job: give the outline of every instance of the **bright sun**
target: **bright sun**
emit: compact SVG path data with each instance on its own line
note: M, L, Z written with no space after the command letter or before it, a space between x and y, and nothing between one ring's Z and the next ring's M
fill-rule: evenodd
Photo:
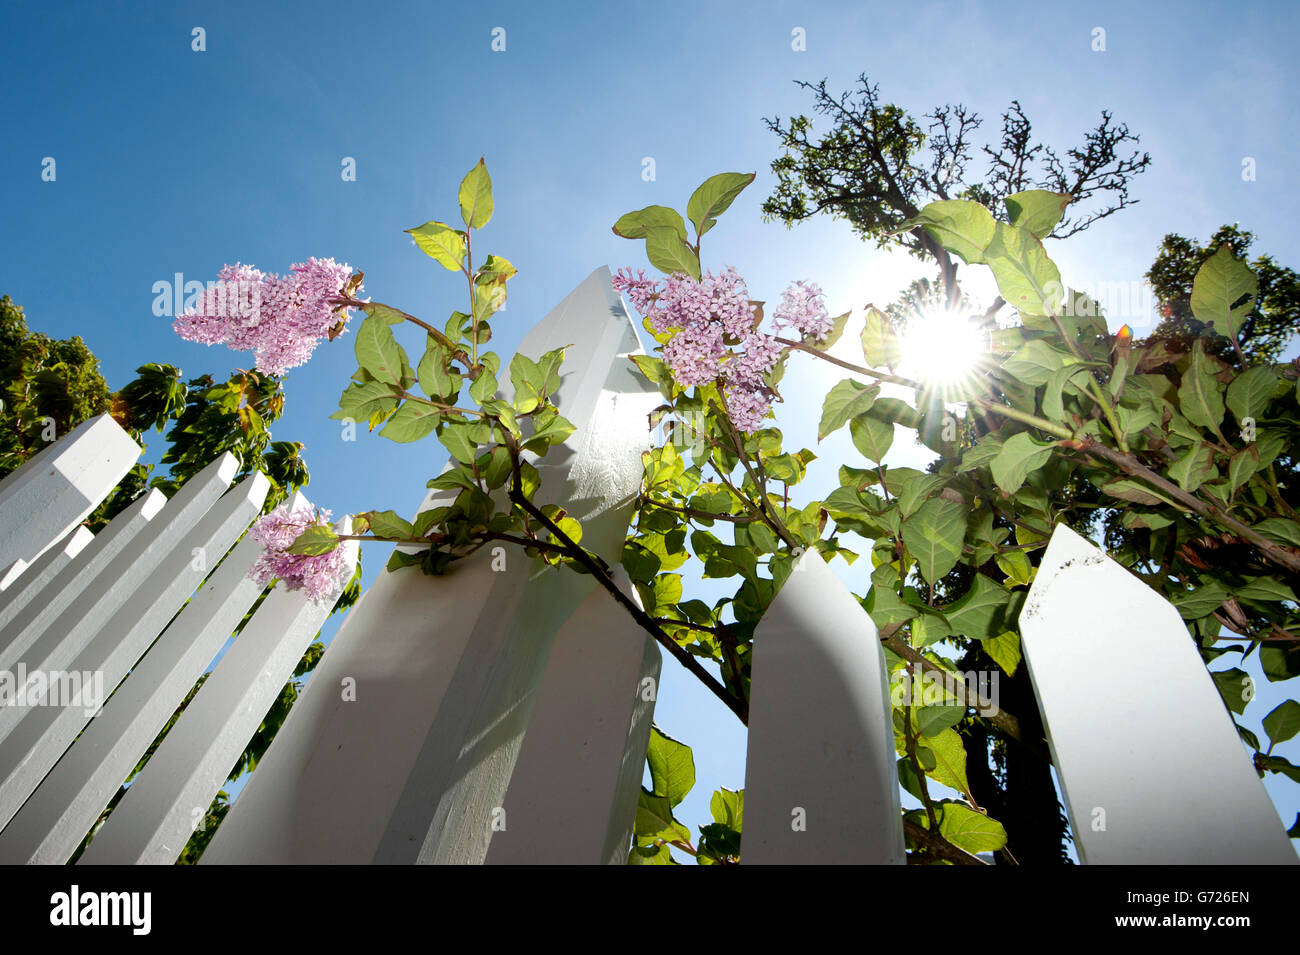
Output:
M988 333L979 327L971 315L959 311L935 310L923 312L910 318L901 340L901 372L908 377L932 385L955 385L972 376L989 349Z

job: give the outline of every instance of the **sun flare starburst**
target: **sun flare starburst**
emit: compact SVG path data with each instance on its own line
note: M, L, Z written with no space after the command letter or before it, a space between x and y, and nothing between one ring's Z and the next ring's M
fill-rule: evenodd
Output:
M901 370L904 375L925 384L945 390L957 389L974 378L989 352L989 336L976 317L966 312L946 309L934 309L916 313L908 318L901 339Z

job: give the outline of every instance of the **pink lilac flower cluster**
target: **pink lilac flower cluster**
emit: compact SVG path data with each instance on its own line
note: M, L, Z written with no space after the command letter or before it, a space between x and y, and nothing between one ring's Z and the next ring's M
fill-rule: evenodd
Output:
M810 337L817 341L823 341L833 328L833 321L829 316L824 303L824 294L818 285L810 282L796 281L787 288L783 294L781 303L774 313L774 326L778 331L787 328L793 329L803 336Z
M255 352L255 368L267 374L280 375L308 360L319 341L327 337L334 327L349 320L350 311L333 307L328 300L339 295L352 273L348 265L314 257L303 263L294 264L286 276L263 272L246 264L226 265L219 273L219 282L209 284L197 304L175 319L173 328L183 339L208 344L225 344L233 350Z
M644 271L620 270L613 280L613 289L626 295L657 333L675 332L662 348L662 355L675 380L684 388L716 381L721 383L726 409L734 426L748 434L758 430L769 413L774 394L764 381L780 357L782 348L775 338L759 330L757 315L742 277L731 267L720 274L706 273L700 282L678 273L661 282L646 278ZM786 291L779 315L787 326L820 331L826 310L821 305L821 291L815 285L799 283Z
M352 572L342 547L336 547L328 553L317 555L290 554L286 551L304 531L315 525L327 525L330 511L317 512L308 507L290 508L290 502L285 502L256 521L249 530L250 535L264 546L263 552L250 570L249 577L263 586L277 578L283 580L288 590L301 590L312 600L323 601L332 598L347 584Z

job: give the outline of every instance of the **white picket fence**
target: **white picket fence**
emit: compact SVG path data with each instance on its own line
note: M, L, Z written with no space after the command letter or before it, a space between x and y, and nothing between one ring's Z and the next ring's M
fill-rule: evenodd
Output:
M484 549L444 577L427 577L417 567L382 573L347 616L307 687L202 857L202 863L623 863L628 855L661 661L659 649L590 577L536 563ZM229 489L239 462L224 455L168 499L151 490L94 536L79 525L130 468L141 451L109 417L88 421L0 483L0 680L40 674L62 693L80 673L108 699L96 715L85 700L8 700L0 709L0 863L64 863L260 593L247 576L258 546L241 535L260 510L269 486L258 474ZM1021 617L1023 647L1082 860L1091 863L1295 863L1298 859L1176 610L1099 550L1062 526L1055 532ZM886 665L875 627L858 602L812 551L800 559L754 636L743 841L745 863L904 862L905 856ZM79 863L174 863L330 609L277 585L227 651L79 859ZM657 395L632 372L626 357L642 348L630 318L600 268L533 329L519 346L526 355L570 345L557 403L578 428L542 467L549 500L562 500L584 526L584 544L613 565L620 555ZM434 491L419 509L445 504L447 493Z

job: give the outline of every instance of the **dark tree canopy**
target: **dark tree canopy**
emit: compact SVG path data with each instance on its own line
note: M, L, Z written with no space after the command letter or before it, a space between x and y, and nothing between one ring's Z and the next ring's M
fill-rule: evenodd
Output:
M1235 224L1221 226L1205 245L1178 234L1166 234L1146 276L1159 302L1163 319L1150 337L1163 340L1194 339L1212 331L1194 317L1191 308L1193 281L1199 268L1222 246L1228 246L1237 257L1245 258L1256 236ZM1258 255L1250 264L1259 281L1258 298L1243 324L1239 338L1240 348L1252 364L1278 361L1300 322L1300 275L1291 269L1278 265L1271 255ZM1225 339L1221 349L1231 351Z
M925 204L934 200L968 199L980 202L1005 218L1002 199L1028 189L1044 189L1073 196L1068 213L1049 234L1060 239L1075 234L1138 201L1130 196L1130 182L1150 165L1150 156L1133 148L1140 138L1105 110L1097 126L1085 133L1082 143L1060 154L1055 148L1034 140L1030 123L1017 100L1004 113L997 143L977 141L983 119L962 104L940 106L923 116L926 126L896 105L883 102L878 89L862 74L855 89L834 95L824 81L798 83L814 95L813 111L830 120L830 128L818 136L808 115L764 120L770 130L780 137L783 153L770 165L779 182L762 207L764 217L790 226L823 212L847 220L858 234L881 245ZM911 251L937 260L950 294L955 295L955 267L946 252L924 229L917 226L899 240Z
M22 308L5 295L0 300L0 375L3 379L2 411L3 426L0 430L0 477L9 474L49 441L49 436L62 435L83 421L109 410L109 389L99 369L98 360L79 336L60 340L29 330Z

